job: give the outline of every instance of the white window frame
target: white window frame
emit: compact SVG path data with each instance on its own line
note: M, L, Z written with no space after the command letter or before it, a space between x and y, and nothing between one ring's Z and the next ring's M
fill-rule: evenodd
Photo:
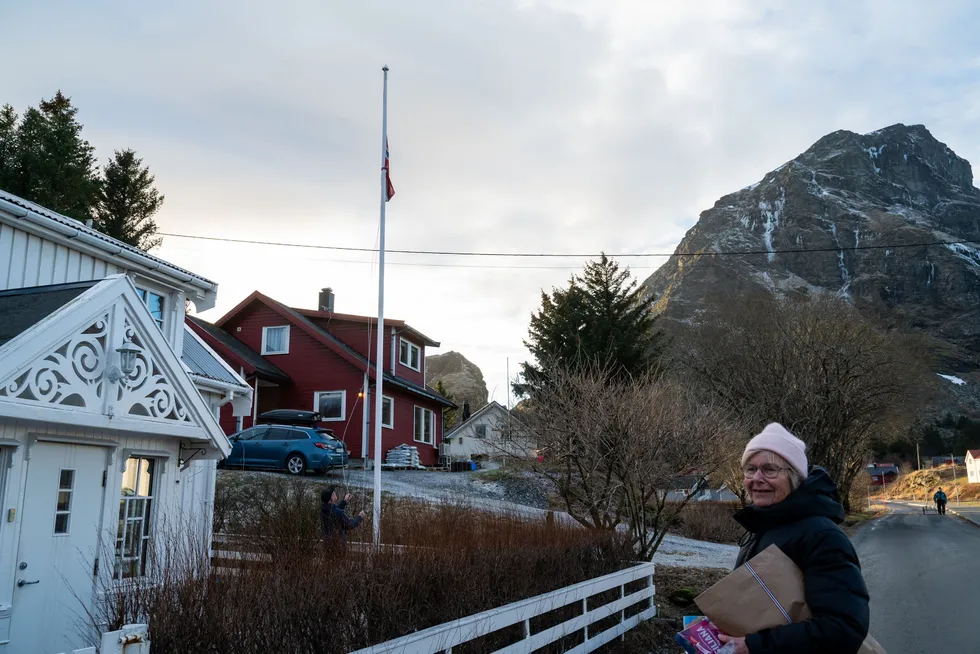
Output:
M427 408L415 405L413 412L413 441L436 446L435 432L436 428L435 417L435 412ZM420 439L418 436L418 423L419 411L422 412L423 420L428 415L428 423L430 440L425 440L425 423L423 426Z
M74 509L74 496L75 484L77 480L77 468L61 468L59 474L58 501L62 492L68 493L68 509L61 510L56 507L55 520L53 527L53 538L71 536L72 516ZM60 473L67 472L72 472L70 485L66 488L61 486ZM57 518L61 515L66 515L66 522L65 531L57 531Z
M155 290L137 285L137 291L140 298L149 311L148 299L151 294L160 298L161 302L161 317L158 323L157 318L152 318L162 332L164 330L167 320L167 312L170 301L169 294L159 292Z
M382 427L389 429L394 429L394 401L392 397L387 396L383 396L383 406L385 402L389 403L390 407L389 412L389 422L384 422L383 417L384 413L382 409Z
M484 423L474 425L474 438L479 439L489 439L490 430L488 425ZM482 435L480 434L482 429Z
M262 328L262 332L261 355L284 355L289 353L290 339L290 325L275 325L273 326L266 326ZM284 351L270 351L268 348L268 341L267 337L269 329L285 329L285 340L284 338L285 347Z
M417 372L421 372L422 368L422 348L414 343L404 338L400 337L399 342L399 356L398 360L401 365ZM413 348L417 353L418 366L412 366L411 361ZM408 346L405 350L407 353L407 361L403 359L402 354L403 352L402 345L406 345Z
M325 394L330 395L335 395L339 394L341 399L341 417L329 418L322 415L320 416L320 420L324 422L342 422L346 420L346 390L331 390L329 391L319 391L315 392L313 402L314 402L313 411L319 413L320 409L320 396Z
M129 518L129 502L142 500L144 504L144 513L139 524L149 523L149 533L140 536L140 552L136 559L140 562L140 570L134 575L123 576L121 567L117 570L116 565L120 563L119 558L114 558L113 567L113 578L116 583L122 583L147 576L152 562L149 556L148 548L152 546L155 535L156 517L159 501L159 493L163 469L165 460L144 454L132 453L127 456L124 463L123 475L120 479L118 495L121 504L125 506L123 510L125 516L124 521L121 552L125 551L125 545L128 527L131 522ZM150 494L146 496L141 495L123 496L121 483L124 479L125 468L129 460L143 461L151 461L150 480ZM114 543L121 538L117 532ZM148 511L145 507L147 501L150 505ZM136 486L138 490L138 474Z

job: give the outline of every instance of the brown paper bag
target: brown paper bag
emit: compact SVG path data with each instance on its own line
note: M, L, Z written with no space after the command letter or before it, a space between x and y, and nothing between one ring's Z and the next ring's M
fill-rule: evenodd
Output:
M802 572L789 557L773 544L698 596L695 601L699 608L719 629L732 636L741 637L765 629L808 619L812 616L806 605ZM868 635L857 654L887 654L874 638Z

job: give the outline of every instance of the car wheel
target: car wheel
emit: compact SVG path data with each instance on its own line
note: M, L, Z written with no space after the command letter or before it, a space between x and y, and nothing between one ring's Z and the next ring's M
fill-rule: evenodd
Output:
M291 454L287 457L285 466L288 473L292 475L300 475L304 473L307 466L305 458L300 454Z

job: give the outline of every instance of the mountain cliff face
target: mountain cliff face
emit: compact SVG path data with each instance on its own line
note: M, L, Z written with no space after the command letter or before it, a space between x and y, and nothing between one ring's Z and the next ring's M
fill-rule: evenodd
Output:
M764 289L782 295L834 292L846 298L860 308L897 319L934 337L945 373L980 371L980 190L974 187L971 165L933 137L925 127L896 125L864 135L839 130L822 138L802 154L766 175L760 182L721 198L708 209L680 243L674 257L644 282L666 317L681 321L693 320L707 303L747 291ZM732 251L752 254L711 256Z
M475 411L487 404L489 395L483 375L480 369L458 352L452 351L443 354L426 357L426 383L432 387L440 380L449 392L453 395L458 406L462 407L464 402L469 402L472 411Z

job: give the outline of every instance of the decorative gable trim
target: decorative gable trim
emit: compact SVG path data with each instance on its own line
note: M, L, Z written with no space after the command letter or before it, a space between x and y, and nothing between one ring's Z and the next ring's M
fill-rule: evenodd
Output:
M184 366L156 326L131 281L123 274L103 280L7 343L0 350L0 414L18 418L133 432L169 435L198 442L206 441L226 456L230 451L230 444ZM121 373L119 350L124 344L135 350L135 368L127 375Z

